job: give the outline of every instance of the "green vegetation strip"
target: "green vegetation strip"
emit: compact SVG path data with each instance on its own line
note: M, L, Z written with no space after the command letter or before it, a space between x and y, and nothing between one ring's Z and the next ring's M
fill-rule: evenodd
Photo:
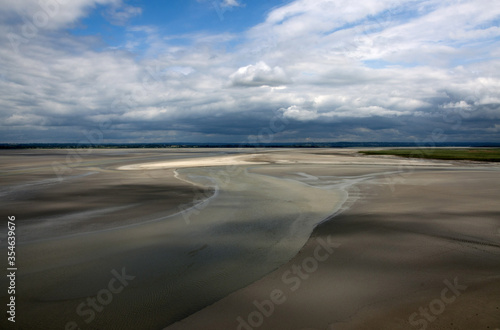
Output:
M409 158L422 158L429 159L452 160L468 160L477 161L500 162L500 148L483 148L461 149L424 148L416 148L412 149L397 149L375 150L360 151L360 153L367 155L391 155Z

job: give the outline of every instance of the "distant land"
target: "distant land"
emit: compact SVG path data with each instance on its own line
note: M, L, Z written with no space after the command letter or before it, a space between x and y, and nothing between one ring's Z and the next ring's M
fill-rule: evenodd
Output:
M433 148L412 148L410 149L389 149L377 150L359 151L362 153L368 155L390 155L408 158L441 159L439 160L466 160L477 161L500 162L500 148L465 148L455 149L441 148L437 149Z
M112 148L364 148L368 147L372 148L403 147L425 148L440 147L500 147L500 142L464 142L430 143L402 142L301 142L279 143L203 143L186 143L183 142L179 143L104 143L100 144L84 143L0 143L0 149L57 149L80 148L103 148L101 149Z

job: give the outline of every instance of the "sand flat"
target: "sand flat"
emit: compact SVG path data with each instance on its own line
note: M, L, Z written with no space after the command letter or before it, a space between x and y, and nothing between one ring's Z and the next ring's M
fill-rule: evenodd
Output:
M355 150L339 150L333 154L330 149L318 149L313 152L305 150L296 149L280 150L260 150L258 153L249 148L249 152L239 155L225 155L213 157L204 157L188 158L180 160L172 160L157 162L133 164L120 166L118 170L148 170L178 168L186 168L201 167L250 165L275 164L284 165L293 164L297 165L302 164L334 165L351 164L382 165L418 166L449 166L452 164L445 162L435 162L431 160L413 159L405 159L393 157L375 156L369 156L359 157Z
M29 151L7 154L0 176L7 185L1 207L19 218L19 316L19 325L28 328L63 328L69 322L100 329L236 329L256 311L255 301L261 302L269 299L274 290L281 290L284 301L252 329L369 329L373 328L398 329L418 328L408 322L411 314L440 296L444 281L458 279L468 289L430 323L428 328L454 328L497 327L499 256L499 167L491 164L471 164L359 156L354 149L281 150L250 151L234 155L235 150L113 150L97 151L72 164L62 181L54 179L53 161L63 163L68 159L65 151ZM89 297L96 296L110 280L112 270L123 270L135 278L89 325L77 311L77 307ZM304 265L311 271L299 279L291 272ZM25 158L32 159L32 165L26 165Z
M361 197L346 211L318 227L311 238L297 256L274 272L167 329L195 329L201 326L206 329L420 329L425 322L427 329L493 329L500 326L500 301L498 294L500 287L500 205L497 201L500 184L498 167L480 167L471 167L442 169L433 167L403 172L393 178L382 176L359 185ZM318 262L318 269L309 273L303 271L304 278L299 281L300 287L296 289L286 281L288 272L314 255L319 239L329 239L336 243L335 251L326 261ZM427 307L440 296L447 280L453 282L456 278L460 285L468 287L455 300L436 315L431 314L432 323L419 314L419 307ZM269 301L273 290L280 290L286 297L286 302L276 305L269 316L255 314L258 310L254 302ZM295 169L316 177L325 176L325 171L309 167ZM381 171L376 166L371 171ZM416 316L410 320L410 316L416 312ZM363 172L370 168L365 166Z
M88 297L95 296L109 280L111 271L124 269L136 278L92 323L93 327L111 329L159 328L182 318L265 275L294 256L308 238L316 223L326 218L340 206L341 196L335 191L310 187L301 183L249 172L245 166L169 169L156 174L154 170L118 170L111 161L105 168L95 166L96 160L92 160L92 165L99 173L100 179L83 178L83 182L67 180L55 186L42 187L38 194L50 193L53 199L62 188L67 193L59 195L63 199L72 191L79 195L94 187L106 193L98 198L116 198L128 202L128 195L137 202L145 201L147 210L138 205L122 210L106 210L96 207L96 213L83 215L76 211L77 203L68 215L65 208L61 214L49 211L45 218L63 224L71 224L77 215L95 224L94 230L76 231L60 229L60 235L52 236L39 233L38 239L32 238L19 245L20 277L19 300L25 317L18 322L28 328L36 319L37 325L47 328L63 328L67 322L75 321L84 326L84 319L76 312L79 305ZM167 203L153 203L148 199L158 194L163 195L162 188L170 193L182 193L179 187L188 185L207 186L206 192L191 195L191 200L166 196ZM125 221L114 226L101 226L111 211L128 213L131 217L137 209L145 213L134 222ZM108 189L118 178L125 182L132 180L136 183L123 191ZM18 227L21 233L41 226L34 218ZM123 317L123 310L135 310L135 314ZM77 170L88 170L89 163L82 163ZM16 215L23 224L24 213L17 211ZM47 228L54 228L54 224L42 219ZM30 211L36 213L41 211L40 205ZM40 198L24 196L28 201ZM175 209L169 208L170 203L177 204ZM58 311L56 318L51 311Z

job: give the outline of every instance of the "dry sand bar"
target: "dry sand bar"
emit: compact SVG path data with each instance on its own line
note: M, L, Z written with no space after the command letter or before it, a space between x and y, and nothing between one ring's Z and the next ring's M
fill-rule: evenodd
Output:
M79 154L64 150L28 150L3 152L0 165L2 210L18 219L18 318L16 324L19 328L62 329L76 324L83 329L356 329L404 329L435 328L482 329L500 327L500 202L500 169L498 165L487 163L422 161L383 156L361 156L353 149L253 150L212 149L152 150L109 149Z

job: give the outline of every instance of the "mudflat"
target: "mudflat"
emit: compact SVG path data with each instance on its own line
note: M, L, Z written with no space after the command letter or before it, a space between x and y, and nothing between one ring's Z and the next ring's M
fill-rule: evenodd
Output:
M331 167L313 165L294 167L308 183L323 182L334 177L339 181L366 178L349 189L350 201L344 211L318 226L307 243L293 259L270 274L167 329L195 329L202 326L206 329L388 329L495 329L500 327L500 216L500 204L496 200L499 193L500 179L498 169L495 165L462 162L431 164L420 166L398 166L355 164ZM261 169L271 175L284 176L284 172L269 167ZM373 159L374 164L381 159Z
M500 169L498 164L405 159L388 156L364 156L351 149L286 149L277 150L193 149L103 149L85 153L68 150L27 150L3 152L0 157L1 205L4 216L16 216L18 304L16 324L21 328L70 328L75 325L83 329L253 329L443 329L500 328L500 216Z

